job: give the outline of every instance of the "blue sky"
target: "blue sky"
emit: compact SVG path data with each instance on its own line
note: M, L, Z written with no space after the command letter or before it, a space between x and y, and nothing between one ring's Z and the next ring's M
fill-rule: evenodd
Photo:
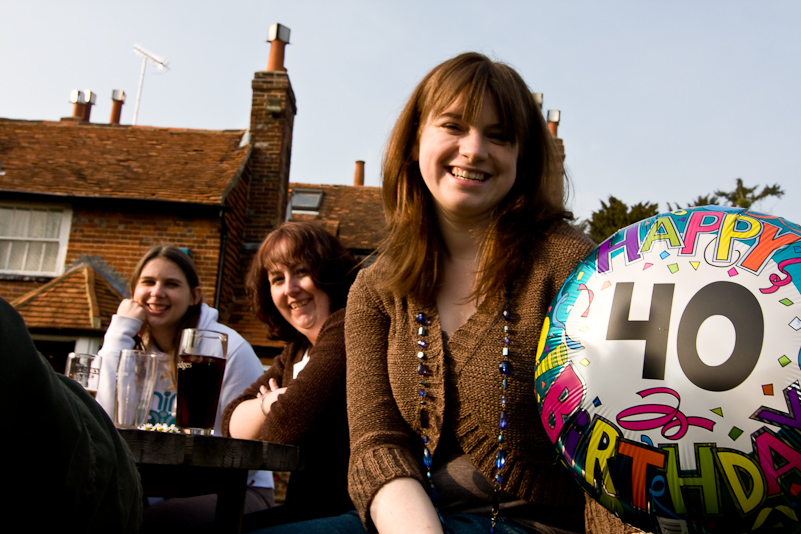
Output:
M434 65L461 52L474 49L515 66L534 91L544 93L544 108L561 110L560 137L564 140L573 187L572 206L579 217L587 217L611 194L630 204L638 202L684 203L716 189L732 189L738 176L748 185L780 183L786 192L783 199L764 202L757 208L801 224L801 33L801 2L608 0L602 1L427 1L185 0L121 2L93 1L0 0L0 117L54 121L72 112L68 99L71 89L91 89L99 94L91 121L108 122L111 90L120 88L128 94L121 123L131 124L142 60L133 51L134 42L169 61L170 70L160 73L147 67L137 125L210 129L245 129L248 125L252 73L266 68L269 46L265 41L270 24L280 22L292 30L285 61L298 103L290 176L291 182L352 184L354 160L366 160L366 185L379 185L380 158L389 130L415 84Z

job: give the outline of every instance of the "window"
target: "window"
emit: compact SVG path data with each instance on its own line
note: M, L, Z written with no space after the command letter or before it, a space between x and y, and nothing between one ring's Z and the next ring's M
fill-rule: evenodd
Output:
M307 213L312 212L319 212L324 194L322 190L310 189L297 189L292 191L291 199L290 200L291 212L303 212Z
M71 222L72 210L66 207L0 204L0 273L7 274L57 276L63 270Z

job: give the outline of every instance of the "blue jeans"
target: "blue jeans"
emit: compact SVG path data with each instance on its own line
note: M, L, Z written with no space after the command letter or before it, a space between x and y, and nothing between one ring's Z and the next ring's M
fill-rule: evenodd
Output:
M339 516L276 526L254 531L259 534L367 534L356 512L352 511ZM488 534L492 523L489 517L472 514L451 514L444 516L446 534ZM539 531L532 530L510 520L497 522L496 529L496 534L536 534L540 532L548 532L547 530Z

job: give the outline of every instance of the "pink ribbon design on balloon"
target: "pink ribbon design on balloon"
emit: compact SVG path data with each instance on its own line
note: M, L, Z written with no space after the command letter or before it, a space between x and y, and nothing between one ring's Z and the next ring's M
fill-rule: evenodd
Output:
M801 262L801 258L791 258L786 260L785 260L778 264L778 270L785 275L785 278L781 278L778 274L772 272L769 276L769 280L772 284L772 286L767 288L760 288L760 292L764 294L769 294L773 293L779 289L779 287L786 285L792 281L792 275L783 270L786 266Z
M676 407L660 404L644 404L623 410L617 416L617 422L623 428L634 431L642 431L661 428L661 433L664 438L672 440L678 440L684 437L690 426L695 426L712 431L715 425L714 421L701 417L687 416L680 411L680 395L670 388L650 388L637 393L640 397L644 398L654 394L664 393L672 396L677 400ZM643 415L654 415L651 419L626 420L626 419Z
M580 284L579 286L579 290L586 290L588 293L589 301L588 305L586 309L580 317L584 318L588 317L588 315L594 296L594 295L593 291L588 288L585 284Z

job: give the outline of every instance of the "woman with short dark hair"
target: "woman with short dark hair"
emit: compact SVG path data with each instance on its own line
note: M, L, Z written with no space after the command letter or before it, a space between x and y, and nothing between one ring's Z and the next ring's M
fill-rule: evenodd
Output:
M291 473L285 506L268 510L249 520L261 525L292 522L340 514L354 508L347 494L347 467L349 447L345 392L344 308L348 292L356 273L356 261L336 238L317 225L301 222L286 222L268 235L260 246L248 273L246 286L256 315L269 326L269 337L289 342L264 375L226 408L223 418L223 433L237 438L254 439L301 446L305 469Z

